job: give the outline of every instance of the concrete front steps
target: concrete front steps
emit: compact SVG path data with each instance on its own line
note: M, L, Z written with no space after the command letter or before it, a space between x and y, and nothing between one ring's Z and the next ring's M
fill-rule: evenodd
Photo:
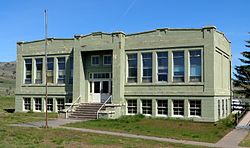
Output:
M87 119L97 119L97 112L102 105L102 103L81 103L76 109L74 112L69 115L69 118L72 119L78 119L82 120ZM105 107L103 107L102 110L105 110Z

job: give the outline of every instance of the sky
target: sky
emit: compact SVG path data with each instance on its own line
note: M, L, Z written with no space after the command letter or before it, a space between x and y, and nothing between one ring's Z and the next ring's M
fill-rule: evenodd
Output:
M239 57L241 57L240 52L248 50L245 46L245 41L250 39L250 14L249 8L250 4L250 0L164 0L66 0L1 0L0 11L0 52L0 62L16 61L16 42L21 41L28 41L44 39L44 10L48 9L48 36L59 38L71 38L76 34L87 34L98 31L109 32L121 31L128 33L140 32L160 28L201 28L204 26L216 26L218 30L224 33L231 42L231 46L233 58L233 66L240 64Z

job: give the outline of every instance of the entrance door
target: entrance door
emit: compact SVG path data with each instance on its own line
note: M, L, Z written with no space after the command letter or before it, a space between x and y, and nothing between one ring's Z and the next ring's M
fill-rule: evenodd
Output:
M104 103L109 96L110 96L111 89L110 85L111 87L111 81L109 80L95 80L89 84L93 85L93 89L92 102L98 103L102 102L100 103Z

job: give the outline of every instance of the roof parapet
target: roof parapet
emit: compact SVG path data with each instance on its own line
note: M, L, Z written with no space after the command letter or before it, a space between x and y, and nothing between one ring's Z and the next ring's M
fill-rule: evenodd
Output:
M18 41L17 44L20 45L26 43L23 41Z
M215 29L216 30L217 29L216 26L212 26L214 25L210 26L205 26L201 28L204 29Z

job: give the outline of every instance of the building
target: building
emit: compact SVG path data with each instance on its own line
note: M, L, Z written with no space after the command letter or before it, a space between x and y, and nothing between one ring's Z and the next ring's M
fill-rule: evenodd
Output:
M48 85L48 110L54 112L67 108L74 103L103 103L108 99L109 103L105 104L104 117L115 118L125 115L143 114L155 117L176 117L192 119L199 121L214 122L226 117L230 114L231 74L231 54L230 43L226 37L213 26L209 26L198 29L175 29L165 28L149 31L131 34L126 34L122 32L107 33L99 32L92 33L88 35L76 35L72 38L67 39L53 38L48 39L47 77ZM22 112L31 110L41 112L45 111L45 81L46 77L45 52L45 40L38 40L27 42L17 42L17 49L16 112Z

